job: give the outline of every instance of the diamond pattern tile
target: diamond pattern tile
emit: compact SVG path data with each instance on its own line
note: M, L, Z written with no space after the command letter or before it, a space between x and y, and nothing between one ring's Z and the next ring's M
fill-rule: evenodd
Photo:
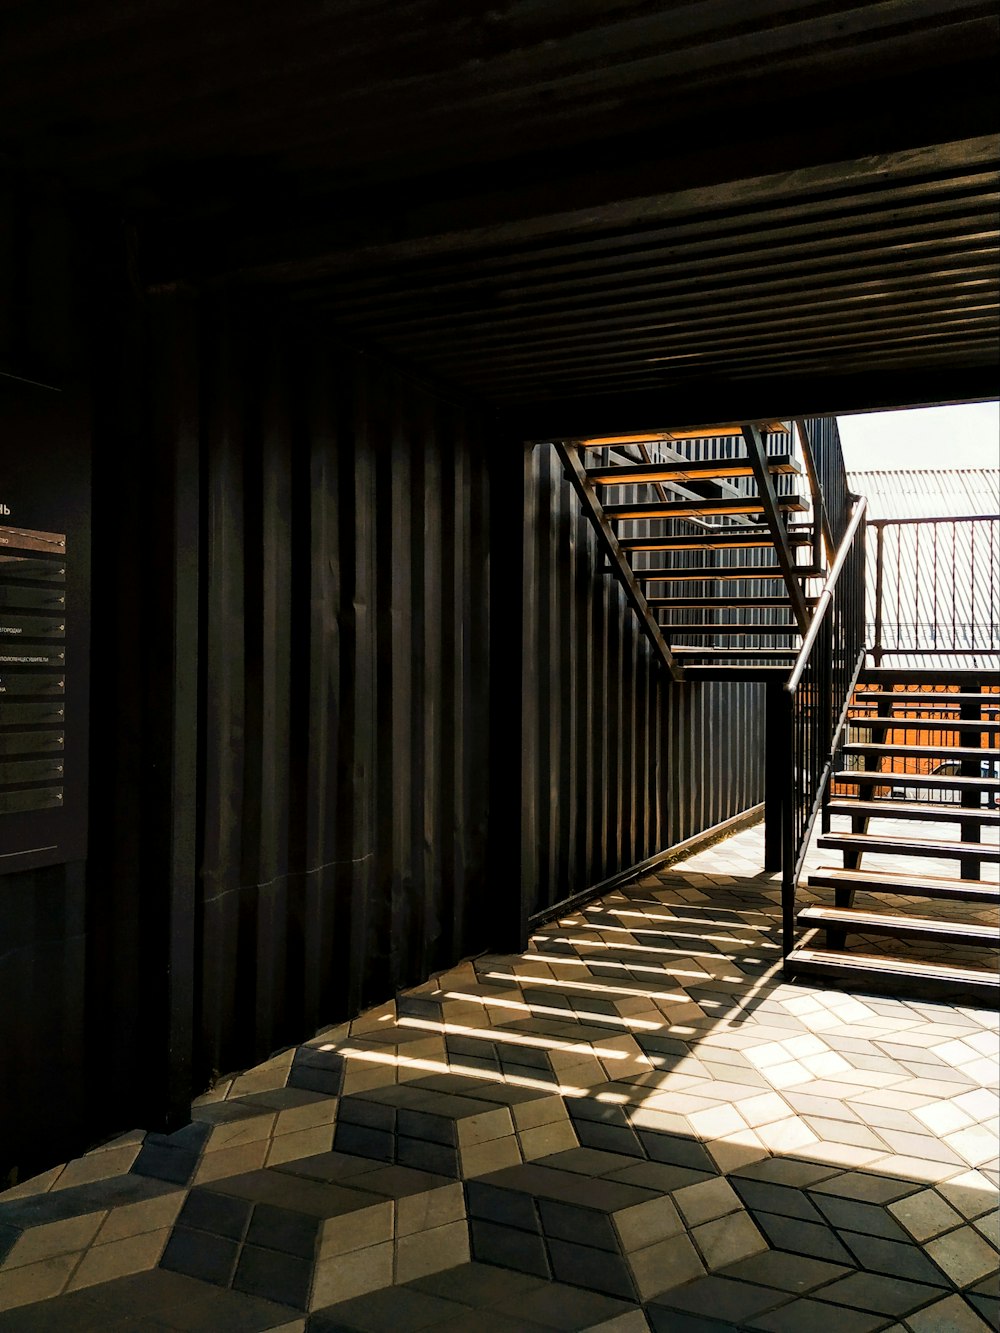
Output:
M804 1329L824 1320L840 1330L904 1330L989 1327L997 1306L998 1015L968 1007L825 990L780 976L778 880L761 872L762 835L757 827L540 928L522 956L484 956L444 971L403 995L244 1072L224 1077L196 1103L191 1125L171 1136L136 1131L0 1195L0 1330L134 1327L199 1330L491 1329L696 1330Z

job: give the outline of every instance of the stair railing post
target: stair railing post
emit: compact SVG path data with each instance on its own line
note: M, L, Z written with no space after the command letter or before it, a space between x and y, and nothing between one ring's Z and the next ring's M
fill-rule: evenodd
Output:
M875 521L876 537L876 578L875 595L873 659L875 667L881 666L883 652L882 644L883 626L884 568L884 524L880 521Z
M795 946L798 818L799 796L795 760L803 757L797 754L793 741L795 694L782 686L780 706L775 709L776 740L785 759L785 773L781 792L780 819L782 888L782 955L786 958Z
M790 771L790 738L788 728L788 697L784 689L784 680L779 680L766 683L765 744L765 835L764 870L773 872L783 869L783 833L787 802L786 798Z
M981 826L978 818L961 822L959 835L962 842L978 843L981 839ZM960 876L966 879L979 879L982 871L981 861L977 856L960 858ZM983 710L979 701L963 701L959 708L959 718L966 720L979 720ZM975 807L978 815L981 799L979 790L962 791L960 800L963 807ZM962 760L960 767L961 776L980 777L980 762L976 760ZM982 681L976 680L965 683L965 693L978 694L983 689ZM983 747L983 732L981 728L975 735L975 747ZM965 744L960 734L958 743Z

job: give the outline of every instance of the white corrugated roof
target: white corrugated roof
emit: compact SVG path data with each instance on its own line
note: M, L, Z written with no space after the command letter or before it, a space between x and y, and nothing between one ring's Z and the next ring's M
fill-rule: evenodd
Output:
M869 518L913 518L939 516L986 515L1000 513L1000 468L935 469L848 471L848 483L851 490L867 497L869 504Z

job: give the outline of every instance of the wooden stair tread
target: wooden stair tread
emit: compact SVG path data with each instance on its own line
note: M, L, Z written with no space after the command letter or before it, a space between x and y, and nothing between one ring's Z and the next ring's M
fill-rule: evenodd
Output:
M985 824L1000 824L1000 810L990 809L986 807L963 807L955 803L941 804L930 802L911 802L887 800L861 800L854 798L835 798L829 800L828 809L832 814L898 819L917 819L929 822L960 822L973 821Z
M659 621L659 625L662 630L671 634L685 634L701 636L710 635L720 635L730 637L746 637L751 635L764 636L786 636L799 633L797 627L794 623L775 625L749 623L745 624L724 623L720 624L705 623L699 624Z
M1000 779L973 776L902 773L873 770L842 770L833 774L833 780L845 784L920 787L929 789L972 790L989 793L1000 791Z
M951 857L972 857L986 861L1000 861L1000 848L992 844L960 841L932 840L895 835L840 833L822 834L817 841L817 846L824 849L831 849Z
M735 580L745 581L756 579L783 579L783 571L777 565L759 566L709 566L693 568L678 568L636 569L633 574L637 582L705 582ZM811 566L796 567L796 578L813 578L823 576L823 571Z
M958 900L966 902L1000 904L1000 886L990 881L958 877L921 874L902 874L897 871L886 871L874 869L853 870L831 867L811 872L806 880L810 887L829 888L851 888L862 891Z
M853 723L868 724L877 724L884 721L894 730L942 731L971 732L994 732L1000 730L1000 720L947 718L908 718L893 714L863 715L851 712L850 719Z
M675 656L686 657L697 656L701 657L714 656L727 659L760 657L764 658L777 657L796 658L800 649L789 647L757 648L718 648L681 645L671 650Z
M686 679L719 682L775 680L787 678L789 668L787 664L773 665L764 664L734 665L714 664L702 665L685 663L684 672Z
M858 701L868 701L890 703L894 706L936 707L942 704L982 703L1000 709L1000 694L952 692L899 692L886 690L870 691L856 689L854 699Z
M655 484L659 482L722 479L753 476L753 469L749 458L743 456L730 459L708 459L697 461L690 460L677 462L624 464L619 466L590 468L586 469L587 477L597 485L608 486L632 484ZM768 471L776 475L801 474L802 469L790 454L768 456Z
M992 670L961 667L865 667L860 674L857 685L862 688L871 684L921 684L936 683L950 685L974 682L979 689L984 685L1000 685L1000 674Z
M791 604L791 599L784 596L768 596L670 597L646 594L647 605L663 609L683 610L706 609L778 608L787 609ZM816 598L806 597L806 605L815 605Z
M912 745L904 743L849 742L842 747L845 753L861 755L910 757L915 758L929 757L958 760L979 760L1000 758L1000 749L991 747L963 747L939 745ZM909 774L896 774L901 778L908 778Z
M698 550L774 549L773 537L768 529L742 528L735 526L722 532L704 532L668 537L618 537L620 549L627 552L654 552ZM811 534L799 531L788 533L789 544L794 547L812 546Z
M603 510L607 519L611 522L710 516L722 516L761 513L762 507L759 497L750 496L736 499L718 498L691 499L672 501L657 501L604 505ZM803 511L808 507L800 495L784 495L778 497L778 507L785 511Z
M802 908L797 918L800 925L807 927L856 929L858 931L927 939L937 939L996 948L1000 946L1000 926L942 920L921 916L873 911L862 908L845 908L818 905Z
M903 960L888 956L860 954L801 948L796 948L786 956L785 965L790 971L820 975L843 976L880 974L929 982L939 982L960 988L969 988L994 994L1000 992L1000 977L994 972L987 969L961 967L949 964Z

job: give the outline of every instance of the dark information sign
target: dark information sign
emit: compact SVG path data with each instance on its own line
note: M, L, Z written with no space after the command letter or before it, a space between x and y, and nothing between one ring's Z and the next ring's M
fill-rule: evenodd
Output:
M0 635L0 874L86 857L89 677L90 468L88 442L67 425L63 404L25 390L0 417Z

